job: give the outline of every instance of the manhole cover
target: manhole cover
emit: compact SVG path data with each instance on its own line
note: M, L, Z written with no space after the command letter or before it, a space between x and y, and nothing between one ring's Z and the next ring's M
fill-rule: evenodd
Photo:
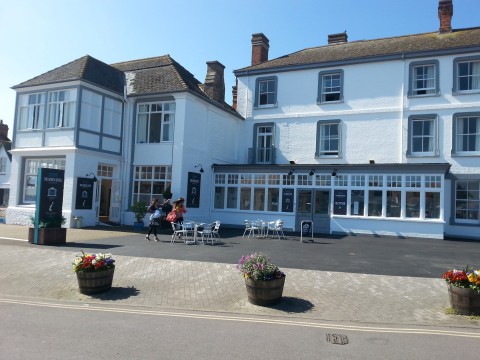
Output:
M326 334L326 337L327 341L333 344L338 344L343 345L348 344L348 338L346 335L340 334Z

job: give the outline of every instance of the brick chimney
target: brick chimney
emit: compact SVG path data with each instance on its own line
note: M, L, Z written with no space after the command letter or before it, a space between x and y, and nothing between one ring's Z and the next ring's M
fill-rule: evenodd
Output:
M347 43L348 41L347 42L348 37L346 31L342 33L330 34L328 36L328 44L334 44Z
M204 91L211 99L224 104L225 96L224 71L225 66L217 61L210 61L206 63L207 65L207 72L204 85Z
M452 32L451 21L453 14L453 7L452 0L439 0L438 11L438 16L440 20L440 25L439 32L442 33L448 33Z
M264 62L268 61L269 39L262 33L252 34L252 59L251 64L252 66L260 64Z
M237 85L233 86L232 87L232 106L236 111L237 107Z
M0 120L0 140L7 140L8 138L8 132L9 128L8 125L3 123L3 120Z

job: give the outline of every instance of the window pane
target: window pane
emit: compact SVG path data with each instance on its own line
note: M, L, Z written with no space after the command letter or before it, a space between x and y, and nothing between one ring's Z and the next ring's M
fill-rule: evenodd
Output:
M259 211L264 211L265 209L265 189L263 188L254 188L254 210Z
M406 192L406 217L409 218L419 218L420 216L420 192Z
M351 193L351 215L356 215L363 216L364 214L364 190L352 190Z
M382 198L383 194L382 191L375 190L372 190L368 191L369 196L368 209L368 216L382 216Z
M240 190L240 209L243 210L250 210L251 200L251 189L249 186L248 188L242 187Z
M440 218L440 193L436 192L426 192L425 195L425 218L438 219Z
M221 187L215 187L215 193L214 208L219 209L223 209L224 207L224 196L225 188Z
M239 206L237 204L238 192L237 188L233 187L229 187L228 189L227 187L227 208L231 209L235 209Z
M399 191L387 191L387 211L386 216L389 217L400 217L401 213L401 192Z
M279 189L277 188L269 188L268 191L268 211L278 211L279 207Z

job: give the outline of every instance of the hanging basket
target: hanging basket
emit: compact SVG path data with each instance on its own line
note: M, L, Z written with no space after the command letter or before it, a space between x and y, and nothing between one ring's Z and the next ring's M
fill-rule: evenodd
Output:
M255 305L266 306L274 305L280 302L282 298L283 288L284 288L285 276L284 277L277 279L266 281L256 281L246 277L245 281L247 292L249 302Z
M114 272L115 268L113 267L103 271L99 271L85 272L80 271L76 272L79 288L80 293L89 295L106 291L110 290L112 286Z
M469 288L461 288L448 284L448 290L451 307L456 310L459 314L466 315L480 315L480 293L476 292Z

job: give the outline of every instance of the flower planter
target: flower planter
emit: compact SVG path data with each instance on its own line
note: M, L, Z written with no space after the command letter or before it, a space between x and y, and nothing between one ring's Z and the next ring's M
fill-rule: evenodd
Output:
M38 245L58 245L66 243L66 236L67 228L38 228ZM34 228L29 228L28 238L28 242L34 244Z
M284 285L285 279L285 275L281 278L268 281L256 281L246 277L245 281L247 292L249 302L255 305L268 306L276 304L281 301Z
M106 291L111 289L113 280L114 271L114 267L101 271L92 271L88 272L80 271L76 272L79 288L80 293L89 295Z
M134 231L138 232L142 232L144 229L145 228L145 224L142 222L135 222L134 221L133 226Z
M451 307L461 314L465 315L469 315L473 314L480 315L480 293L478 293L469 288L462 288L458 287L448 284L448 290Z

